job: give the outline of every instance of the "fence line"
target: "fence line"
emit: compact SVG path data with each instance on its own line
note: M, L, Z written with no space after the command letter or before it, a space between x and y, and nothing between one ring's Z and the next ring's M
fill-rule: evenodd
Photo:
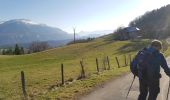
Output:
M26 89L25 78L24 71L21 71L21 82L23 95L26 100L27 98L27 94ZM108 69L106 70L110 70L111 68L109 56L107 56L103 58L102 61L103 66L101 66L105 69L104 70ZM85 72L83 59L81 60L80 61L80 75L78 79L82 79L86 78ZM66 83L68 82L63 79L65 79L64 76L65 78L64 73L64 65L65 64L61 63L61 85L60 86L64 85L66 81ZM96 60L96 69L98 74L100 72L99 63L99 61L97 57ZM120 63L118 57L115 57L118 68L122 67L120 65ZM128 65L127 62L127 58L125 54L124 57L124 62L126 66ZM130 64L131 61L131 54L128 55L130 63L129 61ZM107 65L107 69L106 67Z

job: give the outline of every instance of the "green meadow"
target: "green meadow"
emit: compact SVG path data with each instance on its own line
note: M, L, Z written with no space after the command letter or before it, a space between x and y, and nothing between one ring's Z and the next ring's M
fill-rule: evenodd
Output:
M106 37L99 38L87 43L80 43L74 44L52 49L37 53L25 55L17 56L5 56L1 55L0 58L0 100L17 100L22 99L23 95L22 94L20 76L20 72L23 71L25 72L26 84L26 89L29 99L42 100L49 100L53 99L64 100L68 100L75 99L84 94L92 90L94 87L99 86L104 82L122 74L129 72L129 67L124 67L118 68L116 62L115 57L118 57L121 66L124 66L124 55L127 55L127 58L129 54L134 55L137 51L150 43L150 40L130 41L114 41L108 38L110 36L104 36ZM57 87L57 84L61 83L61 75L60 68L62 62L64 65L64 70L65 80L69 80L76 79L80 74L80 60L83 59L86 77L85 79L81 80L74 81L61 87ZM111 68L111 70L107 70L103 71L103 67L102 60L105 56L109 56ZM98 74L96 74L96 56L99 60L99 67L101 72ZM168 55L170 52L169 48L165 54ZM127 59L127 60L129 64L129 59Z

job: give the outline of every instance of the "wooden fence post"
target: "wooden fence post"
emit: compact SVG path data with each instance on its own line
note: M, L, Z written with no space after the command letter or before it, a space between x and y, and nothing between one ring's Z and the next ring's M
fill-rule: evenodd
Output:
M24 71L21 71L21 80L22 90L25 100L27 98L27 94L26 90L25 79Z
M120 65L117 57L115 57L116 59L116 63L117 61L118 68L120 68Z
M64 66L65 65L61 64L61 77L62 85L64 85Z
M110 70L110 61L108 56L107 55L107 60L108 66L108 70Z
M130 63L128 64L130 65L132 61L131 56L131 54L129 54Z
M127 62L126 55L124 55L125 65L126 66L127 66Z
M81 69L81 78L85 78L85 73L84 66L82 61L80 61Z
M96 62L97 72L99 72L99 67L98 58L96 58Z

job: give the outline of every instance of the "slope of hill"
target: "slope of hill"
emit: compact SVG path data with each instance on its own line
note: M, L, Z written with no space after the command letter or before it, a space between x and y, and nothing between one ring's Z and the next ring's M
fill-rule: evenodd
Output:
M160 7L162 8L158 9L148 12L132 21L131 21L129 25L132 26L133 26L137 27L141 29L141 33L143 34L143 37L148 38L167 38L165 37L170 36L170 9L170 5L166 5L168 6Z
M53 40L57 41L60 40L64 40L71 39L71 35L65 32L58 28L50 27L46 25L42 24L39 24L26 19L14 19L16 20L11 20L3 22L0 23L0 45L8 44L21 43L29 43L33 41L46 41Z
M86 92L90 90L95 86L113 77L114 76L119 75L123 73L128 71L128 67L117 68L116 60L114 59L116 55L120 61L120 66L124 65L124 54L131 53L133 54L137 50L148 44L148 41L140 41L136 42L126 41L109 41L107 36L102 38L99 38L91 42L85 43L75 44L66 46L37 53L27 55L17 56L0 56L0 95L0 99L11 99L16 100L21 99L22 95L20 79L20 72L22 69L25 73L26 79L26 89L30 98L41 99L39 100L53 98L67 99L71 100L77 94L81 94ZM77 81L72 84L64 86L59 88L55 87L57 83L61 83L60 70L60 66L62 62L64 65L64 70L65 80L77 78L80 74L80 65L79 61L83 58L85 69L86 75L91 75L83 81ZM99 75L93 74L96 73L96 64L95 60L97 56L99 60L99 66L100 70L103 70L103 58L108 55L110 59L111 71L105 71ZM49 88L54 87L51 89Z

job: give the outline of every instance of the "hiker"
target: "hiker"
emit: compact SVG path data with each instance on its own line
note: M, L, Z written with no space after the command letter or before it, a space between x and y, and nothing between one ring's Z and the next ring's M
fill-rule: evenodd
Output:
M140 93L138 97L138 100L146 100L148 92L149 92L149 95L148 100L156 100L157 97L160 91L159 82L159 81L161 77L160 70L160 65L163 68L165 73L170 77L170 69L167 64L166 60L162 53L160 53L161 48L162 50L162 45L161 41L157 40L153 40L151 43L151 45L149 47L145 48L138 52L138 53L134 59L131 63L131 70L134 75L138 76L139 80L139 89ZM136 65L135 66L135 67L132 66Z

